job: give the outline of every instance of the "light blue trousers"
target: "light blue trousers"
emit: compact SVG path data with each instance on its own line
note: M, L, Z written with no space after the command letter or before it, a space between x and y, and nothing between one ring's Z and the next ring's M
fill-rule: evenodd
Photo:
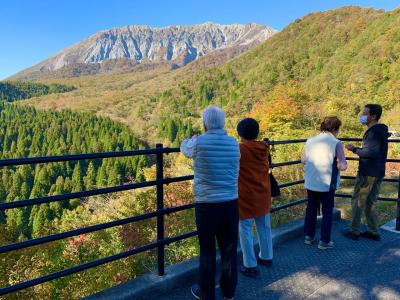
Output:
M240 243L243 255L243 262L245 267L249 268L257 266L257 261L255 256L254 245L253 223L255 221L260 249L259 258L266 260L273 260L273 251L272 238L270 218L270 214L266 214L256 218L242 219L239 222L239 227Z

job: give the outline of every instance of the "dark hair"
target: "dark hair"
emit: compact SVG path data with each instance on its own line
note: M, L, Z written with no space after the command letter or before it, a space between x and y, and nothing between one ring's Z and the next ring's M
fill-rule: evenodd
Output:
M342 124L340 120L335 116L328 116L327 118L326 116L321 124L320 129L321 131L332 132L339 129Z
M255 119L251 118L245 118L238 123L237 128L238 135L243 138L247 140L255 140L257 137L259 133L259 125L257 121Z
M368 104L364 106L369 109L369 114L372 116L376 116L376 120L377 122L380 118L382 114L382 106L377 104Z

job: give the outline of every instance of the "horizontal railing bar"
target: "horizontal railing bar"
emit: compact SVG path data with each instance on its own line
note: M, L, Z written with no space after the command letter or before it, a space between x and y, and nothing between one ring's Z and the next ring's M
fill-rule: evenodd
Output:
M35 157L23 158L17 158L0 160L0 167L29 164L44 163L58 162L80 160L93 159L112 158L130 156L147 155L151 155L159 153L159 152L167 154L176 152L180 152L179 148L162 148L161 150L157 149L152 149L134 150L115 152L104 152L83 154L79 154L56 156Z
M400 163L400 159L397 159L389 158L385 161L387 162L391 162ZM346 160L351 160L358 161L361 160L357 157L346 157Z
M273 163L269 166L272 168L280 167L285 166L292 165L301 164L301 160L294 160L296 161L281 162L277 163ZM388 162L400 163L400 159L394 159L390 158L385 161ZM346 157L346 160L350 160L359 161L359 158L355 157Z
M277 163L273 163L269 166L271 166L271 168L285 166L289 165L300 164L301 162L301 160L294 160L296 161L281 162ZM391 162L400 163L400 159L395 159L389 158L385 161L387 162ZM357 157L346 157L346 160L350 160L359 161L359 158Z
M345 156L346 160L350 160L359 161L359 157L346 157Z
M190 204L174 207L169 208L165 208L161 210L147 213L119 220L107 222L73 230L61 233L51 235L44 237L38 238L16 243L11 244L3 246L0 246L0 254L12 251L34 246L75 236L79 235L93 232L114 227L136 222L141 221L155 217L160 214L165 215L193 208L194 204Z
M198 235L198 231L193 231L191 232L177 236L173 237L166 238L163 240L162 240L161 244L166 245L168 245L175 242L187 239Z
M378 197L378 200L381 201L395 202L400 201L400 198L396 198L382 197ZM337 193L333 196L340 198L352 198L352 194L347 194Z
M361 142L364 140L361 138L338 138L339 140L347 142L352 141L357 142ZM399 143L400 141L400 139L394 138L389 138L388 141L388 143Z
M281 184L279 184L279 188L284 188L300 184L302 184L305 182L304 178L303 180L299 180L285 183ZM383 178L383 181L386 182L393 182L395 183L400 182L400 179L396 178ZM356 177L354 176L343 176L345 175L341 176L341 179L356 179Z
M267 144L272 145L281 145L297 143L303 143L307 141L307 139L295 139L291 140L284 140L274 141L272 140L266 141ZM362 142L363 139L361 138L339 138L339 140L347 142L353 141L354 142ZM399 143L400 141L400 139L388 139L388 142L391 143Z
M290 207L302 204L303 203L307 202L307 199L301 199L303 200L294 201L287 204L282 205L280 206L274 207L271 209L271 213L274 212Z
M172 153L176 153L180 152L180 148L167 148L157 149L153 149L131 150L127 151L113 152L104 152L84 154L77 154L57 156L34 157L26 158L20 158L6 159L0 160L0 167L20 165L42 163L60 162L67 161L82 160L93 159L112 158L129 156L148 155L152 155L156 154L160 152L166 154ZM268 141L267 143L271 145L276 145L298 143L302 143L306 141L306 139L298 139L296 140ZM339 140L346 141L362 141L362 139L342 138ZM399 143L400 139L389 139L388 142Z
M380 201L395 202L400 201L400 198L396 198L384 197L378 197L379 202Z
M275 163L273 163L269 166L272 168L285 166L292 165L301 164L301 160L297 160L293 161L283 162Z
M284 188L300 184L304 183L304 180L299 180L297 181L289 182L281 184L279 184L279 188Z
M389 158L385 161L387 162L391 162L400 163L400 159L395 159Z
M273 163L269 166L272 168L280 167L285 166L292 165L301 164L301 160L294 160L296 161L281 162L277 163ZM400 163L400 159L392 159L390 158L385 161L388 162ZM346 157L346 160L350 160L359 161L359 158L353 157Z
M398 178L383 178L382 180L385 182L400 182L400 179ZM341 175L341 179L349 179L353 180L356 179L356 176L347 176L343 175L342 177Z
M297 143L303 143L307 141L307 139L294 139L292 140L288 140L272 141L274 140L264 141L269 145L281 145Z
M0 289L0 296L3 295L14 292L46 282L69 275L79 272L111 262L117 260L131 256L136 254L154 249L163 244L167 245L174 242L192 237L197 235L196 231L187 233L171 238L167 238L157 242L143 246L123 252L107 257L83 264L64 270L56 272L34 279L3 288Z
M302 184L306 181L304 179L302 180L294 181L281 184L279 184L279 188L284 188L296 185ZM398 178L383 178L382 181L385 182L391 182L396 183L400 182L400 179ZM354 176L346 176L342 175L344 176L341 176L342 181L344 179L351 179L353 180L357 178Z
M290 202L290 203L275 207L274 206L271 210L271 214L273 212L276 212L280 210L294 206L299 205L308 201L307 199L297 200L299 201ZM383 201L395 202L400 201L400 199L394 198L379 197L378 200ZM335 194L335 197L344 198L350 198L353 196L350 194Z
M337 138L341 141L348 142L362 142L362 138Z
M136 189L146 187L156 186L158 184L167 184L184 181L192 180L194 177L193 175L184 176L171 178L166 178L162 180L156 180L117 186L97 189L86 191L57 195L38 198L4 203L0 203L0 211L3 210L47 203L86 197L98 195L118 192Z

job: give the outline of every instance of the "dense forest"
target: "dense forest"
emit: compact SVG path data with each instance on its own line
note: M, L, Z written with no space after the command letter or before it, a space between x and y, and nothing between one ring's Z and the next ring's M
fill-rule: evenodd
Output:
M30 107L21 107L14 104L0 103L0 151L2 159L10 158L128 150L143 148L144 144L134 138L129 128L105 118L100 118L90 114L77 113L66 110L58 112L39 112ZM154 179L154 170L151 159L144 156L129 157L91 160L5 167L0 169L0 203L92 189L98 187L111 186ZM146 189L65 201L61 201L7 210L0 215L0 245L4 245L96 224L129 217L155 210L155 194L153 188ZM146 220L141 222L113 228L7 253L0 255L0 286L5 286L45 275L83 263L138 247L153 241L156 231L154 220ZM42 299L77 299L127 280L149 270L155 263L154 253L145 253L102 266L9 295L6 299L20 298L25 299L37 298ZM193 211L186 211L167 217L166 232L172 235L183 233L193 228ZM165 205L172 206L192 199L190 181L165 188ZM167 251L167 261L174 262L189 258L197 253L194 239L172 245ZM176 176L169 171L173 169L171 160L167 158L166 176Z
M92 115L75 113L65 110L61 112L38 112L32 108L25 108L2 103L0 107L0 155L1 159L10 158L27 157L127 150L138 149L141 145L132 135L128 128L105 118L98 118ZM74 162L64 162L48 164L25 165L0 169L0 201L10 201L28 199L49 195L54 195L85 190L110 185L118 185L123 183L142 180L141 169L148 163L144 157L135 157ZM8 233L15 240L23 240L27 238L40 236L52 220L56 218L60 219L64 211L74 209L79 205L79 201L73 200L62 203L55 202L38 206L9 210L0 219L5 222Z
M23 107L2 102L0 106L0 159L27 157L130 150L145 148L145 145L134 137L128 127L105 118L92 115L65 110L58 112L39 112L31 107ZM112 186L144 180L144 171L151 163L151 159L143 156L101 159L6 167L0 168L0 202L8 202L93 189L99 187ZM116 199L114 195L109 195L55 202L7 210L0 215L0 244L3 245L65 231L111 219L125 212L112 210L114 204L106 205L110 201L128 201L127 206L132 205L129 198L122 198L120 193ZM4 286L24 280L47 274L48 272L70 267L77 264L77 254L81 261L99 258L114 251L122 251L121 240L116 244L117 239L121 239L130 227L126 227L125 231L111 230L93 236L94 241L100 241L101 247L87 248L88 235L1 255L0 285ZM79 284L70 277L47 284L51 291L39 285L39 290L29 289L19 294L23 298L65 298L71 297L78 298L88 293L74 289ZM104 283L93 284L89 289L89 293L94 291L96 285L106 287L122 279L112 279L120 269L106 273L99 280ZM148 207L148 203L142 203L137 209L143 212L142 207ZM134 272L139 272L140 267L136 267ZM79 281L81 275L76 275ZM143 198L150 203L150 199ZM26 274L23 270L30 270Z
M52 83L48 85L44 84L24 81L0 81L0 101L4 101L11 102L17 100L26 99L39 96L56 93L62 93L69 92L75 89L73 86L69 86L62 84Z

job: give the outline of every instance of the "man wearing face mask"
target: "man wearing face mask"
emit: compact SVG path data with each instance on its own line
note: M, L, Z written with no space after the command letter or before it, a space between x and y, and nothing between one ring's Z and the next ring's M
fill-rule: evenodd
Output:
M360 117L360 122L368 127L363 137L362 147L356 147L351 144L345 145L346 149L351 151L359 156L359 166L352 198L352 218L348 229L343 232L344 236L358 241L360 235L366 238L378 241L380 240L377 217L375 210L375 206L379 193L382 180L385 174L385 166L387 158L388 146L388 126L378 123L382 113L382 106L375 104L367 104L364 108L363 114ZM360 232L361 213L364 211L368 227L366 231Z

